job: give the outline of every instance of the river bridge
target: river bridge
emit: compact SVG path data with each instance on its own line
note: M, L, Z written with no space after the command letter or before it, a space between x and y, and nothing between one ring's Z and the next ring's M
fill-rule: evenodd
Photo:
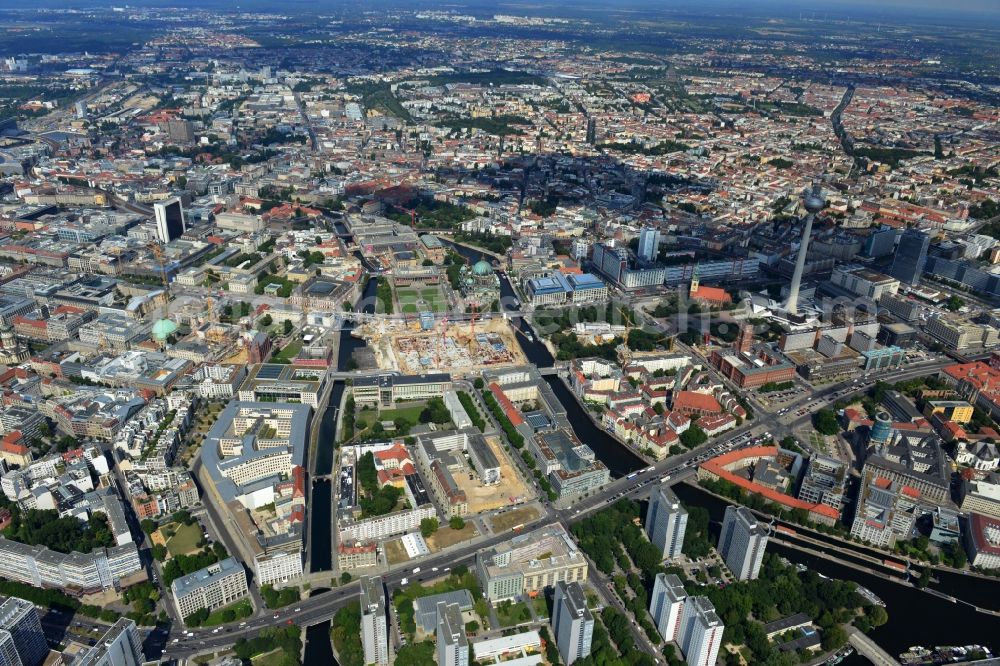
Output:
M901 666L900 662L895 659L888 653L879 646L869 637L855 627L848 625L847 630L849 637L849 641L859 653L870 661L876 666Z

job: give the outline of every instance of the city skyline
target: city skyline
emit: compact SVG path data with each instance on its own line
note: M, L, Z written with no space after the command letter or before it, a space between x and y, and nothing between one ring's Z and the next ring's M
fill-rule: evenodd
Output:
M1000 586L1000 11L984 0L786 3L773 0L581 3L263 2L10 3L0 1L0 539L0 661L33 666L44 660L79 666L190 663L494 666L543 663L712 666L870 663L918 665L993 658Z

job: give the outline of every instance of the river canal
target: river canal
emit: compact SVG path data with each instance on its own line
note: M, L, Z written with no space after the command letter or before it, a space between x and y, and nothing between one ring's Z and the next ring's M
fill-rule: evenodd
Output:
M963 604L956 604L921 591L891 582L882 576L870 574L771 542L769 550L833 578L852 580L869 588L886 602L889 622L872 633L872 637L895 657L912 645L961 645L975 643L985 645L996 653L1000 650L1000 618L978 612ZM562 380L554 376L545 378L565 408L575 433L608 467L613 477L618 478L645 466L642 460L593 423ZM314 483L312 514L312 572L331 569L331 482ZM990 608L1000 607L1000 583L944 573L936 576L941 580L933 588ZM316 464L317 474L329 474L333 464L333 447L321 445L333 440L337 407L344 390L343 382L338 382L333 389L329 406L322 422ZM533 341L520 334L516 336L529 362L539 368L552 367L554 358L526 321L512 316L512 324L523 332L532 333ZM332 663L328 622L310 628L307 633L306 663ZM721 521L726 503L691 486L682 484L674 487L681 499L690 504L705 507L715 522ZM365 344L345 329L341 334L337 368L345 369L353 351ZM501 305L507 311L517 310L516 295L505 274L498 271L501 288ZM460 245L452 244L462 256L474 263L481 258L482 252ZM367 285L364 295L367 310L374 301L375 279ZM868 663L856 655L843 663L851 665Z
M327 571L332 569L332 540L331 536L333 519L331 499L333 491L332 482L328 480L313 481L312 503L310 510L310 572ZM315 473L319 476L331 474L334 462L334 447L337 413L345 388L345 381L335 381L328 404L321 420L315 463ZM346 321L340 335L336 370L345 370L354 351L364 346L364 341L352 335L353 325ZM368 282L362 295L364 311L373 313L376 282L373 278Z
M883 576L871 574L771 542L767 547L768 551L778 553L793 562L805 564L814 570L832 578L854 581L870 589L885 602L889 618L888 623L869 634L882 647L895 657L912 645L919 644L926 646L979 644L987 646L995 653L1000 649L1000 618L978 612L966 605L953 603L914 588L891 582ZM1000 607L1000 583L954 575L946 575L935 589L964 598L980 597L993 599L987 606L994 608ZM680 484L672 486L679 498L687 504L707 508L716 529L724 514L726 503L693 486ZM849 664L864 664L868 661L860 657L853 657Z

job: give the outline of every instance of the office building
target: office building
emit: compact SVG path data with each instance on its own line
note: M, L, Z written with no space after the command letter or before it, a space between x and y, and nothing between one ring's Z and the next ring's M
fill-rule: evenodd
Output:
M916 340L917 336L917 331L912 327L903 323L894 323L892 324L882 324L876 338L876 341L886 346L893 346L905 349L911 348Z
M883 224L879 229L872 231L866 240L863 251L864 255L871 258L877 258L891 254L894 248L898 230L892 227Z
M1000 568L1000 520L995 517L974 513L968 517L967 526L964 532L964 543L969 559L969 563L973 566L988 569L995 569Z
M658 229L651 227L646 227L640 231L637 253L638 257L644 261L651 262L656 259L658 252L661 234Z
M751 511L745 507L728 506L726 510L719 541L719 552L738 581L757 579L768 539L765 526L759 523Z
M844 463L836 459L821 455L812 455L809 460L807 470L800 485L798 499L809 503L825 505L834 509L839 512L844 502L848 469Z
M4 635L0 643L5 663L18 664L25 666L36 666L46 659L49 649L40 621L38 612L34 604L16 597L8 597L0 606L0 629ZM11 647L16 655L18 661L7 661L8 656L12 655Z
M590 653L594 622L593 617L588 608L583 590L578 582L568 583L560 582L555 585L552 624L559 652L567 666L579 659L587 657Z
M1000 518L1000 475L993 473L980 480L963 481L961 492L962 496L960 507L961 511L966 514L977 513L994 518Z
M865 468L861 484L861 490L856 504L854 518L851 524L851 535L856 539L881 547L892 547L897 540L903 540L911 538L917 515L919 494L916 490L899 482L880 476L880 472Z
M236 559L230 557L202 569L181 577L173 581L171 589L178 615L184 618L201 609L215 610L233 603L249 594L245 569Z
M829 280L835 285L854 295L874 301L878 301L884 294L896 294L899 287L899 280L890 276L865 268L857 266L835 267Z
M440 603L448 606L457 605L460 613L471 613L474 609L475 602L469 590L462 588L462 589L430 595L413 600L414 621L417 627L427 634L434 633L437 629L439 617L438 607Z
M192 122L182 119L169 119L166 124L167 133L170 141L176 143L183 144L192 143L194 136Z
M437 627L436 631L437 651L437 666L469 666L469 648L459 604L440 602L437 605Z
M687 595L680 579L674 574L666 574L661 572L656 575L649 610L657 629L664 641L678 640L683 608Z
M872 474L913 489L923 501L937 505L943 505L950 501L951 469L950 459L941 446L942 442L936 435L919 432L893 430L885 441L879 441L873 438L867 450L862 471L865 476Z
M161 242L166 243L181 236L186 229L181 201L177 197L161 202L154 203L154 211L156 223L157 237Z
M659 267L629 269L628 254L626 250L601 243L594 245L591 261L592 267L606 279L621 289L632 290L658 286L664 283L666 276L666 269Z
M361 630L365 664L389 665L388 631L384 589L381 578L373 576L361 578Z
M716 613L713 605L708 597L690 597L684 604L677 641L689 666L715 666L724 632L724 625Z
M5 630L0 629L0 666L22 666L23 663L18 654L11 634Z
M524 594L537 593L560 582L568 583L587 580L589 564L573 540L561 525L556 524L514 538L478 552L476 563L477 571L485 597L494 604L507 599L514 599Z
M302 552L297 548L292 551L278 549L271 552L257 553L254 558L254 567L257 575L256 579L258 585L286 582L301 575L303 571Z
M927 255L930 239L926 233L913 229L908 229L901 234L892 263L888 271L891 276L906 284L913 285L917 284L927 262Z
M667 486L660 486L654 490L651 496L646 516L645 528L649 539L661 552L664 559L672 559L680 556L685 533L688 516L687 510L683 507L675 494Z
M0 577L43 588L56 588L71 594L86 594L112 589L125 578L142 571L142 565L136 545L131 542L109 548L97 547L90 553L73 552L68 554L57 553L43 546L33 546L0 537Z
M406 376L386 374L381 375L355 378L352 393L357 404L364 405L377 405L384 408L392 407L399 400L424 400L436 397L443 397L446 392L452 389L451 376L445 372L420 375Z
M146 661L142 649L142 639L134 621L126 618L120 618L98 641L94 646L80 653L71 664L71 666L142 666Z

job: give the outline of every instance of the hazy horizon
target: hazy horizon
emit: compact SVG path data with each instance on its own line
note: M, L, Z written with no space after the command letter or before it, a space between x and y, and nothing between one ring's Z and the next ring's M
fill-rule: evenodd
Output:
M1000 3L993 0L954 0L945 7L935 0L809 0L749 0L745 1L727 0L675 0L665 3L659 0L583 0L573 4L575 10L594 8L630 8L669 13L676 11L717 11L754 14L795 15L801 13L805 19L814 14L829 13L860 16L879 15L904 20L918 15L943 18L974 15L994 18L1000 21ZM35 0L33 7L25 7L23 0L0 0L0 9L14 9L26 11L37 8L95 9L126 6L135 7L203 7L239 9L267 9L294 13L298 10L308 12L342 9L363 11L367 8L401 7L449 9L473 8L483 10L494 8L505 11L519 10L528 13L574 11L561 2L488 2L481 0L471 0L445 5L427 0L284 0L278 3L271 0L133 0L118 2L91 0ZM826 18L843 18L835 15Z

